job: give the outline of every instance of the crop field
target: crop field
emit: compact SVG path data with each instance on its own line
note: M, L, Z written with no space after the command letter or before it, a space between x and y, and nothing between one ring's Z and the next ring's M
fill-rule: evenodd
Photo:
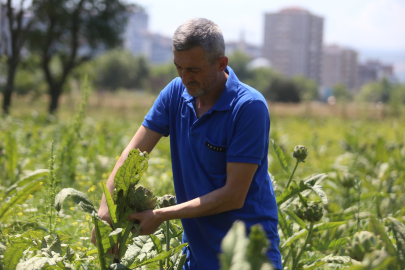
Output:
M156 233L150 236L130 235L128 228L133 226L123 222L127 208L115 193L108 208L117 215L112 228L101 221L96 213L108 178L118 158L140 125L155 97L144 94L134 94L126 98L126 104L109 102L109 97L93 98L88 103L85 92L81 99L73 100L66 96L57 119L34 111L43 101L28 102L20 99L14 107L12 117L0 118L0 269L179 269L186 259L181 254L181 238L182 230L180 221L165 222ZM270 146L268 160L279 208L279 220L280 248L285 269L405 269L405 131L404 118L365 118L286 116L275 113L271 117ZM122 176L132 179L122 190L124 194L142 192L142 209L167 206L160 197L169 194L175 195L172 180L169 138L163 138L149 155L135 152L133 160L128 160L125 166L136 168L136 173L127 176L123 169ZM263 241L261 226L253 227L247 236L242 222L236 222L223 241L223 252L220 256L221 269L273 269L262 255L269 243ZM119 263L114 262L107 250L117 243L121 243ZM90 240L92 227L98 227L98 247L94 246ZM294 151L296 145L306 146Z

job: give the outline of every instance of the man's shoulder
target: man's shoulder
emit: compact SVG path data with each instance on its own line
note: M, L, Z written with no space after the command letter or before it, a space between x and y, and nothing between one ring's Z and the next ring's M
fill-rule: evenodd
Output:
M254 105L259 104L263 104L268 110L267 103L267 102L263 95L257 90L254 88L244 83L239 81L238 83L237 90L237 98L235 99L236 103L235 106L240 106L250 104Z

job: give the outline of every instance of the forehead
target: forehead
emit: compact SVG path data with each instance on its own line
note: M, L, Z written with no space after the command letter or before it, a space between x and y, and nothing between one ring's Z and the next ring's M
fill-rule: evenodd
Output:
M179 51L173 50L174 60L175 64L184 68L191 67L203 67L209 65L209 63L206 59L206 54L204 50L200 47L192 47L194 48L184 51Z

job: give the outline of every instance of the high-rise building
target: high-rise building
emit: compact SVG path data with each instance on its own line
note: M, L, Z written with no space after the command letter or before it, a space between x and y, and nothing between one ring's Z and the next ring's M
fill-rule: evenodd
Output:
M386 64L382 64L380 61L376 60L367 60L367 61L359 65L359 87L360 87L364 84L375 81L379 81L383 78L387 78L388 80L392 82L396 82L398 80L397 79L394 74L394 70L393 65Z
M124 34L124 48L130 51L135 55L145 55L148 59L151 55L151 39L149 38L148 27L148 15L145 10L141 7L137 6L133 6L128 9L127 16L127 25Z
M308 11L303 9L294 7L281 10L280 12L274 13L269 13L265 14L264 40L262 56L268 59L276 70L289 77L299 75L312 79L319 83L320 81L320 69L322 53L323 29L323 18L312 14Z
M358 53L354 50L348 48L344 48L337 45L330 45L328 46L324 46L323 51L322 63L321 70L321 81L322 87L327 88L331 88L337 84L344 84L348 89L353 90L358 86L358 64L357 59Z

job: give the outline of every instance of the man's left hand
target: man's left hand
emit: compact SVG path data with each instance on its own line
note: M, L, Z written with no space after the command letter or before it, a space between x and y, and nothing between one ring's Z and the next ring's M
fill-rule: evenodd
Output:
M131 220L139 221L139 225L141 230L140 235L149 235L154 233L158 228L163 221L164 220L160 220L154 211L155 210L147 210L143 212L133 213L126 219ZM131 231L136 234L136 232L135 228Z

